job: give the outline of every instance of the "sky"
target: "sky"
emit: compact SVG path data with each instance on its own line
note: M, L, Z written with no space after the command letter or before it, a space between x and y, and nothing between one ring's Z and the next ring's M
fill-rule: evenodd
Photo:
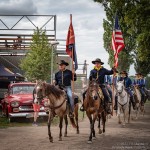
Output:
M88 66L88 74L91 69L93 69L93 64L90 62L96 58L100 58L103 63L104 61L104 67L108 69L110 69L109 65L108 64L108 54L103 47L103 32L104 34L103 25L103 19L105 19L106 18L105 13L101 4L97 3L96 3L92 0L57 0L4 0L0 0L0 14L15 15L57 15L57 33L56 38L59 39L66 39L70 20L70 14L72 14L73 24L75 34L76 42L76 50L78 58L78 63L83 63L85 59L89 65ZM132 65L129 73L134 75L134 70ZM10 24L12 21L9 20ZM41 21L37 22L40 23Z

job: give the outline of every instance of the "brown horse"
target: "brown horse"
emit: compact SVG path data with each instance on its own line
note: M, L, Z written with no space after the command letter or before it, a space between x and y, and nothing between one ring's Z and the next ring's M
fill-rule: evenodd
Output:
M100 119L102 116L103 127L103 133L104 131L105 133L105 129L106 115L104 109L103 102L103 98L102 91L100 94L99 91L100 89L98 84L96 80L93 79L93 80L89 82L89 87L88 87L84 102L84 108L88 117L88 118L90 122L90 134L89 138L88 143L92 143L92 136L94 140L96 138L95 136L95 132L94 125L97 118L98 118L99 123L98 126L99 130L99 134L102 133L101 129L100 128Z
M50 130L51 122L56 114L58 117L59 115L59 121L60 119L59 125L60 131L59 135L59 139L61 142L62 138L62 133L63 117L65 121L65 131L64 135L66 138L67 134L67 129L68 123L67 114L69 113L68 110L67 97L66 92L57 88L53 85L47 84L49 83L38 82L35 88L35 92L37 95L37 99L41 100L45 97L49 98L48 99L49 112L48 119L48 133L50 142L53 142L53 138L51 134L51 128ZM74 110L75 117L76 121L76 124L73 116L73 118L70 118L71 123L73 127L77 128L77 133L79 133L78 118L78 104L76 104Z

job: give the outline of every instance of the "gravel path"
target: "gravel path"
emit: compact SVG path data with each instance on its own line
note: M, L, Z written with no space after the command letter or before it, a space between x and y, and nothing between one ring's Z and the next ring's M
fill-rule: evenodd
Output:
M89 134L89 122L86 117L83 121L82 120L79 124L80 128L80 134L76 134L76 130L69 126L68 133L68 137L63 137L63 141L58 141L59 130L59 126L53 126L52 129L52 134L54 139L54 143L50 143L48 139L47 130L47 126L30 127L12 127L5 129L0 129L0 150L111 150L109 149L118 150L150 150L150 104L149 102L146 106L146 113L144 117L142 115L138 120L134 120L124 128L120 125L117 122L117 118L115 115L110 119L108 121L106 125L106 133L101 135L97 134L96 135L97 139L92 142L94 143L90 144L87 144L87 142Z

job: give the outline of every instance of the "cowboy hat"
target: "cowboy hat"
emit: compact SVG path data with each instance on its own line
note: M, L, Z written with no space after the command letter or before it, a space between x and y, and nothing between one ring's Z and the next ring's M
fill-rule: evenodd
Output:
M143 75L141 73L137 73L134 75Z
M121 71L123 72L120 72L120 74L127 74L125 75L129 74L125 71Z
M60 62L56 64L63 65L63 64L67 66L69 65L69 64L63 60L60 60Z
M102 64L101 65L105 64L102 62L101 63L101 59L97 58L91 62L94 64L97 62Z

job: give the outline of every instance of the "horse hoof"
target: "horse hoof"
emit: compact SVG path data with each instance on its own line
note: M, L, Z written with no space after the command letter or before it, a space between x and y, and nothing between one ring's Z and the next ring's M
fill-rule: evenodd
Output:
M62 141L62 138L60 136L59 141Z
M67 137L67 134L64 134L64 137Z
M122 125L124 129L126 126L125 124Z
M94 140L96 140L96 137L91 138Z
M100 129L98 133L101 134L102 134L102 130Z
M75 132L78 134L79 134L79 131Z
M92 144L92 141L88 140L87 144L88 142L88 144Z
M119 121L118 124L121 124L123 122Z
M53 138L50 138L49 140L52 144L53 142Z

